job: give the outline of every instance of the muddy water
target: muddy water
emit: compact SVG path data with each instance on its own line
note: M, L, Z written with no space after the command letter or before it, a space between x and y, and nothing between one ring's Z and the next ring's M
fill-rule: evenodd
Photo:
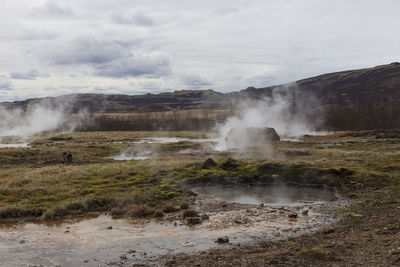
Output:
M22 148L29 147L29 144L25 143L0 143L0 148Z
M212 186L192 188L191 190L198 194L200 194L204 197L222 201L234 202L242 204L258 205L262 203L271 206L300 206L304 203L310 203L319 204L331 201L336 199L335 192L331 190L327 190L304 187L294 187L279 185L276 186L253 186L247 187L239 186Z
M151 137L153 138L148 138L137 141L132 143L153 143L157 144L174 143L186 141L193 142L215 142L219 140L215 138L187 138L169 137Z
M209 220L204 220L202 224L190 227L185 224L179 213L170 215L165 221L150 220L146 221L134 221L126 219L113 219L109 216L103 215L93 218L85 218L77 220L68 220L58 221L47 224L24 223L0 226L0 263L5 266L25 266L32 265L55 266L104 266L118 264L128 266L133 263L154 263L159 257L181 253L196 253L213 248L223 246L233 246L263 239L271 240L285 238L313 231L336 220L331 211L336 208L339 202L309 202L294 206L289 205L279 206L263 206L245 204L221 202L218 198L206 197L198 199L195 207L200 213L209 215ZM226 245L219 245L215 242L217 238L223 236L228 236L230 243ZM297 219L289 218L289 214L298 214Z
M130 147L123 149L121 153L117 155L109 157L108 158L119 161L142 160L144 160L157 157L159 155L156 148L146 150L142 148ZM143 139L131 143L136 144L149 144L153 145L160 144L176 143L184 141L194 142L199 143L203 143L205 148L207 147L210 148L212 143L217 139L207 139L195 138L191 139L187 138L167 137L152 137L154 138ZM182 150L176 153L179 154L191 154L198 155L204 151L200 150Z
M151 156L150 152L145 154L123 154L115 156L109 157L110 158L114 160L121 161L139 160L145 160L150 158Z

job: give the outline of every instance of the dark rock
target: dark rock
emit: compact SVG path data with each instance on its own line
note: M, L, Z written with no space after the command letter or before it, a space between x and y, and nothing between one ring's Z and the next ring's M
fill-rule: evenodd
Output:
M208 220L209 219L209 215L205 214L204 213L201 217L202 220Z
M202 223L202 219L199 217L190 217L186 219L186 223L189 225L193 225L200 224Z
M239 165L237 160L234 159L230 157L229 157L221 164L221 168L224 170L236 170Z
M265 127L263 128L250 127L248 128L232 128L227 135L225 139L226 143L231 147L238 147L242 146L242 138L246 136L246 140L250 140L253 144L262 143L269 143L281 140L274 128Z
M271 259L269 262L269 264L274 265L279 264L279 262L275 259Z
M296 214L298 213L291 213L287 216L291 219L296 219L298 215Z
M216 242L219 244L225 244L229 243L229 237L227 236L223 236L225 237L219 237Z
M27 242L24 240L22 240L18 243L23 244Z
M335 231L336 230L332 227L327 227L321 230L323 234L327 235L328 234L334 233Z
M170 260L166 262L166 266L173 266L177 264L177 263L176 259L171 259L173 260Z
M213 159L209 158L205 161L204 161L201 167L203 169L209 169L214 168L218 165L217 164Z

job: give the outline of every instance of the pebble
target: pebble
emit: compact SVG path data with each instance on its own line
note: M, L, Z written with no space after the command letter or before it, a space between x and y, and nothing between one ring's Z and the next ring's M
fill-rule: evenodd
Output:
M216 242L219 244L224 244L229 243L229 237L227 236L223 236L225 237L219 237Z

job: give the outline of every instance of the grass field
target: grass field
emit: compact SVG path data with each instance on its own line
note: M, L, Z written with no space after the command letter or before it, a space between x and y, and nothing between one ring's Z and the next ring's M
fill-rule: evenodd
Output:
M279 142L274 144L267 155L262 154L241 155L232 168L224 166L228 156L237 156L237 154L221 153L178 154L180 150L201 149L201 144L190 140L207 137L207 133L201 132L82 132L45 137L39 137L32 141L30 148L0 148L0 163L2 167L0 171L0 216L3 220L23 217L48 218L83 214L88 212L112 210L117 207L121 208L131 204L145 204L156 208L170 201L179 202L189 194L183 188L184 183L226 183L235 180L245 183L268 183L273 175L279 174L280 179L288 183L305 183L317 186L323 184L337 187L345 194L361 194L363 188L393 188L393 197L398 197L400 165L400 143L395 140L358 139L343 137L343 133L322 137L306 137L304 142ZM160 144L134 143L135 148L157 151L156 157L148 160L116 161L107 157L120 153L123 148L144 138L156 137L188 137L188 141ZM201 165L210 156L220 164L214 168L203 168ZM68 164L63 163L63 153L70 153L73 157L73 162Z
M74 133L35 137L28 148L0 148L0 220L44 220L85 215L100 212L108 212L115 216L128 216L133 218L152 217L162 217L164 213L190 208L194 195L186 189L186 185L213 184L267 184L278 181L291 185L324 186L335 188L344 196L354 201L351 206L340 211L341 219L330 235L319 233L285 241L285 249L278 243L262 243L241 248L240 252L228 249L210 251L199 257L181 256L172 260L180 265L194 265L207 266L216 262L243 264L243 260L254 265L265 264L277 261L287 265L328 264L334 265L341 261L364 264L363 251L375 251L376 256L370 265L392 263L398 259L391 254L385 254L389 248L400 246L400 140L396 138L381 139L368 132L349 133L339 132L326 136L307 136L301 141L282 141L244 153L235 151L217 152L195 140L199 138L215 137L215 133L197 132L78 132ZM151 151L155 157L144 160L116 161L110 158L127 148ZM150 139L155 137L177 137L186 139L170 143L159 143L139 142L145 138ZM72 163L64 163L64 153L72 155ZM239 258L234 255L243 252L245 256ZM350 257L348 251L356 256Z

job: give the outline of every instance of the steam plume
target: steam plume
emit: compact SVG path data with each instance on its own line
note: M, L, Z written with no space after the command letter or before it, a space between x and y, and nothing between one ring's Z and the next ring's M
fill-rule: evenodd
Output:
M286 86L275 89L270 96L266 96L261 99L254 99L248 98L239 102L236 106L235 115L229 118L221 125L217 127L220 136L220 140L216 147L217 150L223 150L233 148L228 145L225 139L230 131L235 128L236 132L246 133L244 129L252 127L260 128L269 127L274 128L279 135L284 138L297 138L306 134L310 134L314 133L322 121L323 115L319 101L312 95L303 91L299 93L298 88L295 84ZM240 148L246 148L251 139L243 133L240 137Z
M73 102L59 103L44 100L37 103L29 104L25 109L21 108L7 109L0 106L0 137L11 136L23 139L27 139L38 133L46 131L71 131L80 126L83 121L87 119L87 112L79 112L73 115L68 112Z

